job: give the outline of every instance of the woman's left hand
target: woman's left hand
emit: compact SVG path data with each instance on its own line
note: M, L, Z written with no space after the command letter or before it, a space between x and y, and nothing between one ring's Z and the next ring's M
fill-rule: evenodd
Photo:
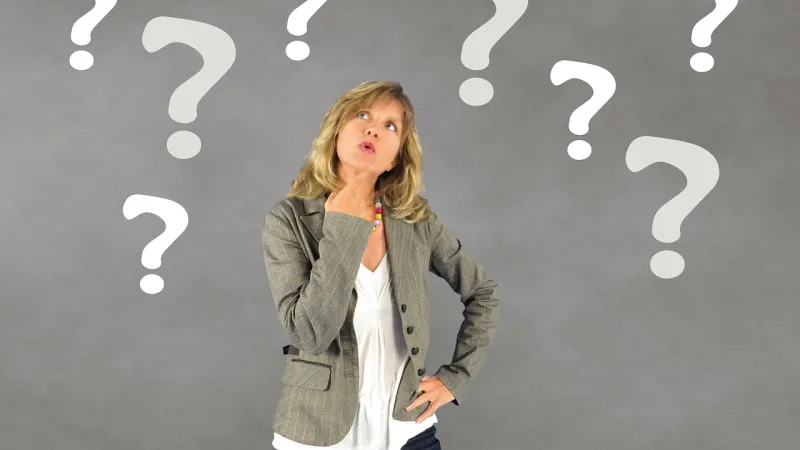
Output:
M424 402L429 401L431 405L416 419L416 423L420 423L432 415L439 407L452 401L455 397L436 376L424 376L421 379L417 392L424 392L417 399L404 409L408 411L417 407Z

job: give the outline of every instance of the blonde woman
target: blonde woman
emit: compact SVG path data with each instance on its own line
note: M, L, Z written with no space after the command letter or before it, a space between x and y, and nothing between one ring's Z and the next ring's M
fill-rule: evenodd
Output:
M490 343L498 325L499 299L495 293L497 287L456 238L437 218L421 195L422 157L412 104L397 82L367 82L347 92L328 109L311 150L285 198L271 207L263 222L262 237L265 263L271 292L290 344L282 347L286 365L273 424L273 447L280 450L442 450L436 435L437 409L450 402L460 405L469 383L481 369ZM429 345L428 270L445 280L460 297L465 309L451 363L427 377L425 363Z

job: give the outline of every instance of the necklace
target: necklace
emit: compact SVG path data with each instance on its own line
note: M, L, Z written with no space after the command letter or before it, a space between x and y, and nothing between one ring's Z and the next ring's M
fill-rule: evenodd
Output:
M373 222L374 226L372 231L374 232L377 228L381 221L382 217L382 211L383 213L381 198L377 197L375 205L376 209L376 220Z

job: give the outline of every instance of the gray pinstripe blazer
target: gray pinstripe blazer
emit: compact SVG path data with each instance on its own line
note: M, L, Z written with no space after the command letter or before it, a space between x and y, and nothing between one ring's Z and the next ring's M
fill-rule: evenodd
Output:
M286 365L282 379L282 388L273 423L274 431L294 441L315 446L333 445L343 439L353 423L358 403L359 365L353 317L357 299L355 281L373 224L365 219L340 212L324 210L325 194L315 199L284 198L271 208L263 221L262 236L264 257L271 293L290 343L283 352ZM415 398L420 379L425 373L425 360L429 344L429 307L427 293L427 271L432 272L446 281L460 297L465 309L451 363L440 367L435 374L454 395L456 406L462 401L469 382L483 366L486 352L498 325L500 299L495 294L497 285L473 259L454 235L437 218L410 224L383 214L393 299L399 310L410 360L402 375L392 415L395 420L413 421L429 406L429 401L408 412L404 410Z

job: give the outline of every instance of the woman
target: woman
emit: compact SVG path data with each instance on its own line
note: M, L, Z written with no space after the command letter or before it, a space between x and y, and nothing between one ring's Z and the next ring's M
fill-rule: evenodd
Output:
M412 105L397 82L367 82L346 93L328 109L308 157L285 198L273 206L264 219L262 232L263 250L271 292L290 343L283 350L286 366L282 379L282 391L275 413L273 447L280 450L306 449L431 450L442 449L435 433L436 409L451 402L458 406L470 381L481 368L498 323L499 298L495 295L496 285L429 208L419 193L422 173L421 151ZM451 364L441 366L433 376L425 376L424 364L429 344L428 270L445 280L460 296L466 310Z

